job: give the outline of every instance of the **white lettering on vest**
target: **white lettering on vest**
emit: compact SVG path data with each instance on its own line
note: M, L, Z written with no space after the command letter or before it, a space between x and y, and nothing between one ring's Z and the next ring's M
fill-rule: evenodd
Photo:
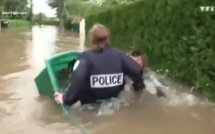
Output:
M123 84L123 73L119 73L115 74L107 74L95 75L91 75L90 78L91 88L104 88L118 86Z
M73 67L73 71L75 71L79 65L81 63L79 62L81 61L77 60L74 65Z

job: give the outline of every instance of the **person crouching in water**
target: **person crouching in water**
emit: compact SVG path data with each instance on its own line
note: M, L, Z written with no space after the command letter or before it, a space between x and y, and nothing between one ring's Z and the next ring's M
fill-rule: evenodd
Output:
M128 53L128 57L129 56L138 63L142 70L143 73L145 66L145 60L143 56L142 56L140 51L136 50L133 50L135 51L130 51L132 52Z
M83 104L95 103L99 100L109 99L113 97L117 97L124 88L125 82L125 75L131 78L133 82L133 88L137 94L141 94L145 86L143 82L142 74L142 70L138 63L136 62L124 52L118 49L110 48L110 35L108 29L102 25L98 24L93 26L93 27L90 31L90 39L94 49L83 52L78 58L73 68L72 83L68 90L64 94L58 93L54 93L55 101L59 104L64 104L70 106L79 101Z
M160 89L158 88L162 87L160 83L159 85L157 79L156 81L149 77L146 77L146 79L143 75L143 78L145 82L144 81L146 88L144 89L152 93L153 92L155 92L152 94L156 94L159 97L166 97L166 94ZM146 65L145 62L146 62L143 56L142 56L140 51L136 50L133 51L127 54L132 58L132 59L138 63L142 70L142 74L145 74L144 70ZM154 89L156 91L153 91Z

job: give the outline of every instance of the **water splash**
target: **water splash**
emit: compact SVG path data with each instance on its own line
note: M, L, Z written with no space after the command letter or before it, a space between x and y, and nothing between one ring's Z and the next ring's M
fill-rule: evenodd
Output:
M149 103L154 102L162 104L166 106L174 107L179 106L187 106L189 107L197 105L203 103L200 99L196 97L192 94L188 92L183 92L178 90L177 87L171 86L167 86L167 83L165 83L164 77L153 72L147 72L149 73L145 74L145 78L144 82L146 86L146 89L141 96L139 100L135 97L132 86L132 81L128 79L125 80L127 80L124 91L120 94L118 98L112 98L111 100L102 102L99 104L89 104L81 106L81 104L76 104L75 108L84 111L82 110L90 111L94 111L96 116L112 115L117 110L118 110L123 107L127 107L131 105L135 102L140 103ZM155 97L157 95L155 94L157 87L158 89L163 91L166 95L166 97L164 98ZM148 97L152 97L154 96L155 99L150 99L148 100L143 98ZM206 103L205 101L204 104Z
M97 115L97 116L108 115L112 115L114 112L116 110L121 109L119 108L129 106L129 102L125 99L121 98L114 98L110 101L106 102L102 102L98 110Z
M118 110L123 107L129 106L129 102L125 99L120 97L116 98L113 98L107 101L104 101L98 104L89 104L81 105L80 101L79 103L78 101L74 106L73 104L73 108L78 110L81 111L92 111L96 114L93 115L97 116L110 115L114 114L115 111Z
M192 94L188 92L190 91L185 92L179 91L180 90L176 88L178 87L171 86L167 86L163 85L168 83L163 82L163 83L159 81L164 81L165 77L162 76L153 72L149 72L147 75L148 78L149 76L149 80L147 81L149 86L146 88L155 88L155 87L160 89L168 96L164 99L162 99L165 105L170 106L177 106L181 105L186 106L192 106L196 105L200 103L200 99L199 99Z

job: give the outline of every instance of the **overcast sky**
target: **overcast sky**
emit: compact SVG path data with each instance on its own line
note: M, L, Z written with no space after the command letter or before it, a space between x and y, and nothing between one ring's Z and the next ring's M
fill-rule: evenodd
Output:
M33 0L33 5L34 5L33 9L33 13L36 13L34 14L41 12L45 14L46 14L46 16L50 17L54 17L55 15L55 10L52 9L45 3L49 0Z

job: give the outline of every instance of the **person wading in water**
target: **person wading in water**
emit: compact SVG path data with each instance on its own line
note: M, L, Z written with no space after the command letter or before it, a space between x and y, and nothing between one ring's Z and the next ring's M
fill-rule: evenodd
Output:
M59 93L54 93L55 101L58 103L64 104L70 106L79 101L83 104L95 103L99 100L109 99L113 97L117 97L124 88L125 84L125 76L130 77L133 82L133 86L134 90L137 94L141 94L145 87L144 82L143 84L142 70L138 63L133 60L132 58L122 51L118 49L110 47L110 32L105 26L100 24L95 24L92 28L89 33L90 37L91 45L92 43L93 48L82 53L78 58L73 68L73 75L71 79L71 84L67 91L63 94Z

